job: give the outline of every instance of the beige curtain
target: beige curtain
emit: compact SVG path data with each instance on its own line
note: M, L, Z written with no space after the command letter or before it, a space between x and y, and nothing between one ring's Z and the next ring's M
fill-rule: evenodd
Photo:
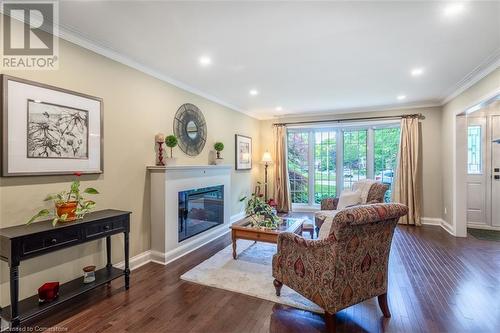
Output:
M275 125L273 130L275 144L274 149L274 158L275 162L274 167L274 195L277 205L277 210L280 212L287 212L291 211L291 203L289 183L287 166L286 145L286 126L282 125Z
M396 174L396 178L393 187L393 201L407 205L409 209L408 215L401 218L399 223L404 224L421 225L421 198L422 194L420 174L421 174L419 159L420 144L419 117L406 117L401 120L401 134Z

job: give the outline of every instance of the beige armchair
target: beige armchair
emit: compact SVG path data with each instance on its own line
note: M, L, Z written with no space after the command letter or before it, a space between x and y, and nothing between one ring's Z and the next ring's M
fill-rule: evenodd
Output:
M318 305L325 310L325 319L330 331L334 330L335 313L345 308L373 297L378 297L379 305L385 317L391 317L387 302L388 264L390 247L395 227L400 217L407 214L408 209L405 205L394 203L365 205L348 208L339 211L334 218L327 239L309 240L292 233L283 233L278 236L278 252L273 258L273 274L276 293L279 297L282 285L284 284Z
M315 223L317 234L321 226L329 216L330 217L335 214L336 215L339 198L330 198L326 198L321 201L320 211L315 213ZM383 203L385 195L389 187L388 185L380 182L373 182L369 190L366 198L366 202L362 202L361 204ZM354 189L360 182L356 182L353 186Z

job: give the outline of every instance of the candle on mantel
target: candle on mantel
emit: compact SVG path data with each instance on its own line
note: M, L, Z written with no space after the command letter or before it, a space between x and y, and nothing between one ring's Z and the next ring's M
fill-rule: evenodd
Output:
M165 140L165 135L163 133L159 133L155 135L155 142L162 142L162 144Z

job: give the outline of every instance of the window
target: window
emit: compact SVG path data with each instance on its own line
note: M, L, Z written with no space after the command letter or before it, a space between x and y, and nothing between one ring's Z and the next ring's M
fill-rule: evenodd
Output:
M348 130L344 131L343 166L344 189L348 189L352 188L352 184L356 182L367 178L367 130Z
M467 141L468 145L468 160L467 164L468 170L468 174L482 174L482 162L481 131L481 125L472 125L468 127L468 137Z
M319 204L323 198L338 196L342 189L351 188L354 182L368 178L376 179L391 186L394 179L399 142L400 130L398 124L381 124L360 126L355 124L322 128L288 128L288 164L292 204L309 205ZM390 200L391 195L390 189L386 195L386 201Z
M391 200L392 188L392 184L394 180L395 172L397 164L397 158L400 135L400 127L396 128L382 128L374 130L374 167L375 179L385 184L389 185L389 189L386 193L385 197L385 201L388 202Z
M314 164L315 168L314 181L314 203L319 204L323 198L335 196L336 194L336 132L333 130L319 130L314 132Z
M308 183L309 175L308 177L309 167L308 161L309 151L309 131L288 131L288 168L292 203L298 203L307 204L309 201L309 188Z

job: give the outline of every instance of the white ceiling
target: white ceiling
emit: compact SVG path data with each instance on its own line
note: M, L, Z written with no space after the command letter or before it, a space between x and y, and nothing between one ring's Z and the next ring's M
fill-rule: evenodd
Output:
M408 105L438 104L461 85L466 76L497 60L500 53L500 2L465 2L463 13L449 18L443 14L445 2L248 2L106 2L102 1L86 2L67 1L60 4L60 22L63 29L115 54L120 54L146 71L254 116L264 118L281 114L294 114L355 111L371 107L389 107ZM212 58L212 66L200 67L198 60L203 54ZM415 67L425 67L425 73L418 78L410 76L410 70ZM249 89L257 89L260 93L256 96L249 96ZM406 100L398 101L396 96L406 94ZM274 109L279 105L283 107L282 112Z

